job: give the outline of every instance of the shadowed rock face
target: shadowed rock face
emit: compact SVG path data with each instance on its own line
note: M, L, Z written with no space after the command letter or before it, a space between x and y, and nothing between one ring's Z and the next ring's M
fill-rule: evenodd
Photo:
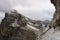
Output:
M1 25L0 26L0 40L36 40L36 36L37 37L34 31L32 30L34 29L30 30L27 26L27 21L25 17L20 14L15 10L13 11L7 12L5 15L5 17L2 21ZM27 28L26 29L26 27L27 27Z
M51 0L51 3L55 4L53 5L56 6L56 0Z
M52 21L52 25L54 28L58 26L60 26L60 0L51 0L51 1L54 5L56 9L55 13L54 13Z

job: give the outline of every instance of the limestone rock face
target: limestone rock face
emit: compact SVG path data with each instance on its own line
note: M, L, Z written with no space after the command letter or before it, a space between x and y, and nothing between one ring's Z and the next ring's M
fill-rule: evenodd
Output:
M54 27L60 26L60 0L51 0L51 1L54 5L56 9L56 10L53 16L52 22L51 22L53 27L56 28Z
M0 25L0 40L40 40L40 34L42 33L42 29L40 28L42 28L42 24L28 18L22 15L15 10L13 10L5 13L5 17L2 21Z

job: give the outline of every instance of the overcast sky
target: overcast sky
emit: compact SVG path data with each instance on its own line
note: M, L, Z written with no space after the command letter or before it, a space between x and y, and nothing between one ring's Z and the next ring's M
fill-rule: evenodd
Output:
M21 14L32 19L37 20L51 20L53 14L55 10L54 6L52 5L54 4L51 4L50 0L0 0L0 12L4 11L5 12L11 9L14 9L18 10ZM4 19L4 13L0 13L0 21L3 17ZM1 15L2 15L2 16L1 17Z

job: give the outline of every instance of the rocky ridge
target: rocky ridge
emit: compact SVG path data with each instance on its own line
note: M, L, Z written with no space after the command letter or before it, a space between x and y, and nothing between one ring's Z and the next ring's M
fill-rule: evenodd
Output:
M32 20L22 15L15 10L11 10L11 11L5 13L5 17L2 21L0 25L0 40L40 40L41 36L39 36L43 33L43 29L41 21Z

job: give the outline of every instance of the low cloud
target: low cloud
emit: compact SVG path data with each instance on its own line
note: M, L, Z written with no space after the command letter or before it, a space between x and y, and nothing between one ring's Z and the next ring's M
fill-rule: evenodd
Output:
M0 11L4 11L5 12L11 9L16 9L17 10L23 15L32 19L37 20L35 19L40 20L51 20L53 14L55 10L54 6L52 5L54 4L51 4L50 0L0 0Z

